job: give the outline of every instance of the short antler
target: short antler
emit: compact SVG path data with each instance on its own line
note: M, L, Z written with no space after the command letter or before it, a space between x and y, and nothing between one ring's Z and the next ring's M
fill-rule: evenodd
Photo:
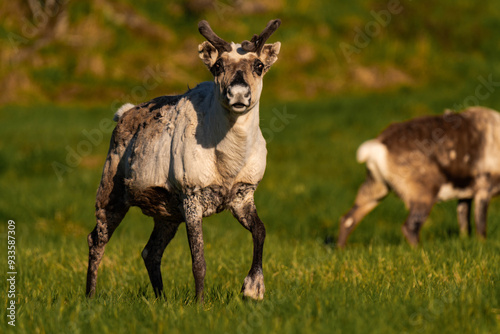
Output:
M241 44L242 49L248 52L255 52L259 55L268 38L277 30L281 23L281 19L276 19L268 22L266 27L260 35L254 35L250 41L243 41Z
M215 34L209 24L206 20L201 20L198 25L198 29L201 35L205 37L217 50L219 54L225 51L229 53L232 49L229 43L224 40Z

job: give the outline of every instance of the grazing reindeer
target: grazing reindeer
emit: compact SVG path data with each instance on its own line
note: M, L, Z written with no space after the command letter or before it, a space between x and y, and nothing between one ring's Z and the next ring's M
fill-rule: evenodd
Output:
M254 249L252 265L242 287L243 295L256 299L263 299L265 290L262 266L263 245L266 233L265 228L257 213L254 201L254 192L262 178L266 167L266 144L259 126L259 104L263 76L277 59L281 43L265 44L270 35L280 26L281 20L272 20L262 33L240 44L228 43L216 35L205 20L199 23L199 32L208 40L199 45L199 56L214 76L214 82L204 82L182 95L159 97L137 106L126 104L116 114L117 125L113 133L96 200L96 228L88 235L89 257L86 292L89 297L95 294L98 267L103 255L105 246L131 206L140 207L143 213L154 218L154 229L142 254L156 297L162 296L163 288L160 266L165 248L175 235L179 225L185 221L191 253L197 300L203 302L204 279L206 268L203 249L202 218L229 209L241 224L252 233Z
M461 113L447 113L443 115L423 117L400 123L392 124L375 139L364 143L358 148L357 157L358 162L366 162L367 176L357 194L354 205L347 214L341 218L338 245L344 247L349 235L359 223L388 193L390 188L402 199L410 213L401 229L410 245L416 246L419 242L419 231L429 214L434 203L439 200L459 199L457 211L461 234L470 234L470 211L472 200L474 201L476 231L479 236L486 238L486 223L487 209L491 198L500 193L500 114L493 110L481 107L471 107Z

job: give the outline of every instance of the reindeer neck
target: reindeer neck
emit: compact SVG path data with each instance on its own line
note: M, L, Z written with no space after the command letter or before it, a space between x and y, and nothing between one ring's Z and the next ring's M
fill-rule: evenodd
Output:
M246 162L252 152L252 149L260 130L259 125L259 104L257 103L254 107L245 114L237 117L229 114L229 112L219 105L212 115L211 123L213 132L215 130L217 139L214 146L216 158L219 162L218 166L220 174L227 178L231 178L237 175Z

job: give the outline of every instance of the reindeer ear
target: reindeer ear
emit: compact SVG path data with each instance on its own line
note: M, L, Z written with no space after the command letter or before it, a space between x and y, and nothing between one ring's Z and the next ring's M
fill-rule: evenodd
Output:
M262 49L261 54L261 59L264 63L266 68L266 70L278 59L277 54L278 56L280 49L281 45L280 41L272 44L265 44Z
M198 46L199 54L200 59L202 59L206 66L210 69L213 65L217 59L218 55L218 51L217 50L210 42L206 41L203 42L203 43Z

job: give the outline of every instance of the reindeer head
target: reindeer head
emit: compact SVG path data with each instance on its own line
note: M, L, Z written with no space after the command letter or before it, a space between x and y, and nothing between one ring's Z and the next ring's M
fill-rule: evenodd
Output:
M198 26L200 33L208 40L199 45L199 55L215 78L217 98L224 108L235 114L243 114L250 110L258 103L262 89L262 78L276 60L281 46L280 41L273 44L265 44L266 41L282 22L277 19L269 22L263 32L259 35L254 35L251 41L245 41L240 44L228 43L213 32L207 21L200 21Z

